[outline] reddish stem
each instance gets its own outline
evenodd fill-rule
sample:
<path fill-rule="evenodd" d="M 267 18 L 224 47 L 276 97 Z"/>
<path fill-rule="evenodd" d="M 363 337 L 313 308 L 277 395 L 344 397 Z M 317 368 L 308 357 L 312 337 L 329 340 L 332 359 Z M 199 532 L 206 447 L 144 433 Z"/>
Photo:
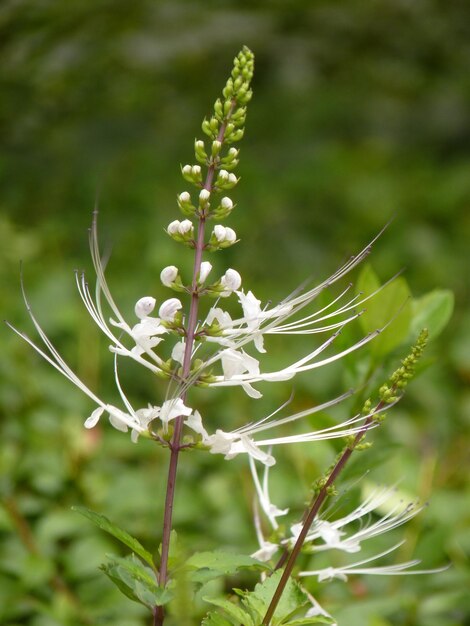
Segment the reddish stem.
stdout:
<path fill-rule="evenodd" d="M 162 588 L 166 585 L 168 577 L 168 562 L 176 481 L 179 453 L 181 449 L 181 439 L 184 422 L 184 416 L 180 416 L 175 419 L 173 436 L 170 446 L 170 459 L 168 473 L 163 525 L 159 583 Z M 199 215 L 198 234 L 195 249 L 195 257 L 191 289 L 191 298 L 190 309 L 186 333 L 185 350 L 183 359 L 182 376 L 183 382 L 188 379 L 191 368 L 191 359 L 197 323 L 199 303 L 199 294 L 197 280 L 199 274 L 205 245 L 204 241 L 206 214 Z M 211 191 L 217 164 L 213 163 L 209 167 L 203 189 Z M 164 619 L 164 606 L 159 606 L 154 609 L 153 626 L 162 626 Z M 231 109 L 220 128 L 217 140 L 222 143 L 228 121 L 236 105 L 233 100 Z M 187 388 L 180 396 L 184 403 L 186 399 Z"/>

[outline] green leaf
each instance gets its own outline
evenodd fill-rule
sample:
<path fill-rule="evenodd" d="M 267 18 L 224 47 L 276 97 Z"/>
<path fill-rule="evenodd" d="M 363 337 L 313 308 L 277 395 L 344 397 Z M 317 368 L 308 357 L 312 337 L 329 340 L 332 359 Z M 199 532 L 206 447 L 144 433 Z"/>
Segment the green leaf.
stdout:
<path fill-rule="evenodd" d="M 84 507 L 74 506 L 72 510 L 76 511 L 88 519 L 101 529 L 110 534 L 132 550 L 136 554 L 142 558 L 146 562 L 154 569 L 155 567 L 151 553 L 146 550 L 139 541 L 124 530 L 120 528 L 109 520 L 108 518 L 100 514 L 98 514 Z"/>
<path fill-rule="evenodd" d="M 445 327 L 451 317 L 454 306 L 454 295 L 451 290 L 437 289 L 419 298 L 412 301 L 412 316 L 411 331 L 413 335 L 417 335 L 423 328 L 428 328 L 430 339 L 433 339 L 439 335 Z"/>
<path fill-rule="evenodd" d="M 220 613 L 210 612 L 203 620 L 200 626 L 233 626 L 233 622 L 226 619 Z"/>
<path fill-rule="evenodd" d="M 123 558 L 109 555 L 109 562 L 102 566 L 101 568 L 116 585 L 129 597 L 151 609 L 157 606 L 165 604 L 173 597 L 172 591 L 167 588 L 159 587 L 155 574 L 152 569 L 145 566 L 134 556 Z M 127 594 L 123 589 L 123 585 L 128 590 Z M 120 581 L 121 586 L 115 582 Z"/>
<path fill-rule="evenodd" d="M 291 578 L 288 582 L 285 588 L 275 611 L 272 622 L 273 626 L 280 624 L 289 624 L 288 618 L 294 615 L 300 609 L 306 607 L 308 603 L 308 599 L 305 593 L 295 581 Z M 282 575 L 282 571 L 277 571 L 260 584 L 256 585 L 254 592 L 246 595 L 243 602 L 257 611 L 263 619 L 280 581 Z"/>
<path fill-rule="evenodd" d="M 396 278 L 391 282 L 380 289 L 380 282 L 370 265 L 365 265 L 360 275 L 357 284 L 357 291 L 362 293 L 364 298 L 373 294 L 371 298 L 364 303 L 365 311 L 359 319 L 363 330 L 367 333 L 382 329 L 387 326 L 370 344 L 371 355 L 375 358 L 382 357 L 392 351 L 408 338 L 412 316 L 411 294 L 408 285 L 403 277 Z"/>
<path fill-rule="evenodd" d="M 184 567 L 190 570 L 189 578 L 194 582 L 206 582 L 211 579 L 226 575 L 231 575 L 236 573 L 241 569 L 269 570 L 268 566 L 248 556 L 217 551 L 211 552 L 204 552 L 194 553 L 186 562 Z"/>
<path fill-rule="evenodd" d="M 104 573 L 123 594 L 130 599 L 138 603 L 142 604 L 148 608 L 152 608 L 148 604 L 144 602 L 137 596 L 129 585 L 122 580 L 120 576 L 116 573 L 114 568 L 104 563 L 100 568 Z"/>
<path fill-rule="evenodd" d="M 204 598 L 205 601 L 221 608 L 231 617 L 235 619 L 235 623 L 240 624 L 243 626 L 255 626 L 253 621 L 251 617 L 247 611 L 242 607 L 233 603 L 228 600 L 222 599 L 212 599 Z"/>

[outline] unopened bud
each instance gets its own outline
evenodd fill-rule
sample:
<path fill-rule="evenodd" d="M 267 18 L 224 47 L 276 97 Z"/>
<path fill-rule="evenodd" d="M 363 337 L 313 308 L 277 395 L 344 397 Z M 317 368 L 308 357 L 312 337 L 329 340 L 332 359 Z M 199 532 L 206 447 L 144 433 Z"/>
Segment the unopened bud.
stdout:
<path fill-rule="evenodd" d="M 139 319 L 143 319 L 147 317 L 153 310 L 155 306 L 156 302 L 155 298 L 151 297 L 143 297 L 138 300 L 135 306 L 135 314 Z"/>
<path fill-rule="evenodd" d="M 176 298 L 171 298 L 162 303 L 159 310 L 159 316 L 163 321 L 170 322 L 174 321 L 175 316 L 178 310 L 182 308 L 181 302 Z"/>
<path fill-rule="evenodd" d="M 199 275 L 199 281 L 200 283 L 204 283 L 212 268 L 212 264 L 207 261 L 205 261 L 201 263 L 201 265 Z"/>
<path fill-rule="evenodd" d="M 162 271 L 160 275 L 161 282 L 164 286 L 171 287 L 178 275 L 178 268 L 174 266 L 166 266 Z"/>
<path fill-rule="evenodd" d="M 240 288 L 242 281 L 240 274 L 236 270 L 228 269 L 225 273 L 220 282 L 223 287 L 224 287 L 226 291 L 230 292 L 238 290 Z"/>

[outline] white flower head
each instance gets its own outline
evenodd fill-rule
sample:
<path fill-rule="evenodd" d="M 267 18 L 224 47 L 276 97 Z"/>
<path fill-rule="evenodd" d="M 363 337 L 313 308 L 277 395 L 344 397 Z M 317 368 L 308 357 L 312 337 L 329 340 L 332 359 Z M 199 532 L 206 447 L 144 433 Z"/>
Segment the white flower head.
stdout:
<path fill-rule="evenodd" d="M 260 549 L 253 553 L 251 557 L 259 561 L 264 562 L 268 562 L 278 550 L 279 548 L 278 544 L 275 544 L 268 541 L 264 541 Z"/>
<path fill-rule="evenodd" d="M 210 191 L 206 189 L 202 189 L 199 194 L 199 198 L 202 203 L 206 203 L 210 198 Z"/>
<path fill-rule="evenodd" d="M 166 266 L 162 271 L 160 275 L 161 282 L 164 286 L 171 287 L 177 277 L 179 272 L 177 267 L 173 266 Z"/>
<path fill-rule="evenodd" d="M 167 228 L 167 232 L 171 235 L 173 235 L 179 233 L 180 221 L 178 220 L 174 220 L 169 224 Z"/>
<path fill-rule="evenodd" d="M 201 264 L 200 268 L 199 277 L 199 281 L 200 283 L 204 283 L 212 269 L 212 265 L 211 263 L 207 261 L 203 261 Z"/>
<path fill-rule="evenodd" d="M 176 298 L 170 298 L 162 303 L 159 310 L 159 317 L 164 321 L 169 322 L 173 322 L 176 314 L 178 310 L 182 309 L 182 304 L 180 300 Z"/>
<path fill-rule="evenodd" d="M 186 219 L 182 221 L 181 221 L 178 228 L 178 232 L 182 235 L 189 233 L 192 229 L 193 231 L 193 225 L 191 221 L 187 219 Z"/>
<path fill-rule="evenodd" d="M 186 406 L 181 398 L 174 398 L 164 402 L 161 408 L 159 417 L 166 428 L 170 421 L 178 417 L 182 416 L 187 417 L 192 413 L 192 409 Z"/>
<path fill-rule="evenodd" d="M 236 270 L 229 268 L 221 278 L 220 283 L 224 288 L 224 293 L 221 295 L 230 295 L 233 291 L 237 291 L 240 287 L 242 282 L 242 279 L 240 275 Z"/>
<path fill-rule="evenodd" d="M 156 303 L 156 299 L 152 297 L 146 296 L 148 297 L 143 297 L 138 300 L 135 306 L 135 314 L 139 319 L 143 319 L 149 316 L 152 312 L 154 308 Z"/>
<path fill-rule="evenodd" d="M 191 202 L 191 197 L 189 193 L 190 192 L 185 191 L 181 193 L 180 193 L 178 197 L 179 201 L 184 204 L 184 203 L 188 203 Z"/>
<path fill-rule="evenodd" d="M 178 341 L 173 348 L 171 355 L 171 358 L 182 365 L 183 363 L 185 351 L 185 342 L 183 339 L 182 341 Z"/>
<path fill-rule="evenodd" d="M 228 197 L 226 196 L 221 199 L 221 205 L 223 209 L 230 210 L 233 208 L 233 203 L 231 199 Z"/>
<path fill-rule="evenodd" d="M 222 225 L 218 224 L 214 226 L 213 233 L 218 242 L 222 242 L 225 241 L 226 229 L 227 228 Z"/>

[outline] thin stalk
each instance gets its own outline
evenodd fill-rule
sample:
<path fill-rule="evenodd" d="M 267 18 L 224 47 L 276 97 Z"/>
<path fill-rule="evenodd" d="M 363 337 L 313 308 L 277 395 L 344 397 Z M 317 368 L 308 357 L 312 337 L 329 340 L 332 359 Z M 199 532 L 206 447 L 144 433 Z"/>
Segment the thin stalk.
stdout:
<path fill-rule="evenodd" d="M 173 511 L 179 453 L 181 449 L 181 439 L 184 422 L 184 416 L 178 416 L 174 423 L 174 430 L 170 446 L 170 455 L 164 513 L 159 581 L 161 588 L 166 585 L 168 577 L 168 562 Z M 191 291 L 191 300 L 188 321 L 185 336 L 185 350 L 183 359 L 182 374 L 183 381 L 189 377 L 191 369 L 191 359 L 197 325 L 199 305 L 199 294 L 197 280 L 200 271 L 205 242 L 205 233 L 206 215 L 202 214 L 199 218 Z M 213 181 L 216 169 L 216 165 L 214 163 L 209 166 L 203 189 L 212 192 Z M 164 610 L 162 606 L 157 606 L 154 611 L 153 620 L 153 626 L 162 626 L 164 619 Z M 223 142 L 227 124 L 236 105 L 234 100 L 232 106 L 224 122 L 220 127 L 217 141 Z M 187 394 L 187 389 L 179 397 L 185 402 Z"/>
<path fill-rule="evenodd" d="M 373 414 L 366 419 L 362 428 L 356 435 L 351 445 L 346 448 L 338 460 L 325 483 L 321 488 L 314 499 L 310 508 L 304 517 L 302 529 L 289 556 L 288 550 L 284 552 L 276 565 L 275 569 L 280 569 L 285 565 L 284 570 L 266 614 L 262 623 L 263 626 L 269 626 L 271 620 L 284 590 L 291 575 L 296 561 L 312 524 L 328 494 L 329 489 L 333 486 L 338 476 L 344 468 L 355 448 L 372 425 L 374 421 Z M 375 408 L 374 413 L 379 412 L 385 404 L 381 401 Z"/>

